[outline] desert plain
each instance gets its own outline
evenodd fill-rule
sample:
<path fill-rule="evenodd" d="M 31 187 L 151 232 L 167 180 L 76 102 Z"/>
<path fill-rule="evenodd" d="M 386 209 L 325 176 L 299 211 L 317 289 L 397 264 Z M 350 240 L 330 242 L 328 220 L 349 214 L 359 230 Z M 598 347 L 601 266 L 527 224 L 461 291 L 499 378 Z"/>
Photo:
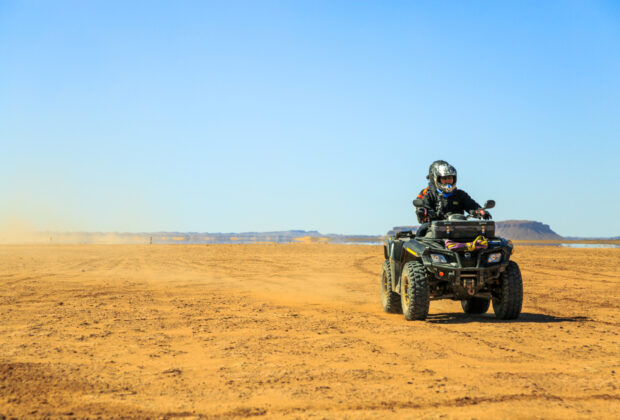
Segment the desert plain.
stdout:
<path fill-rule="evenodd" d="M 517 245 L 514 260 L 520 264 L 524 281 L 524 304 L 519 320 L 497 321 L 491 308 L 486 315 L 464 315 L 458 301 L 431 301 L 429 320 L 408 322 L 400 315 L 383 313 L 380 302 L 380 275 L 383 258 L 382 246 L 315 244 L 251 244 L 241 245 L 0 245 L 0 418 L 214 418 L 475 418 L 479 419 L 618 418 L 620 403 L 618 377 L 620 373 L 620 248 L 589 249 Z"/>

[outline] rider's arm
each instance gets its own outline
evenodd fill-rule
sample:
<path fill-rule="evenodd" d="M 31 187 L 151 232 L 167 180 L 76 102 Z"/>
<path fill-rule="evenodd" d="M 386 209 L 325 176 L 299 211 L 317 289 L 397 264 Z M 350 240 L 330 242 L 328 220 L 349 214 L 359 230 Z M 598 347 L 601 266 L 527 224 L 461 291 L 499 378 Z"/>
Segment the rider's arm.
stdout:
<path fill-rule="evenodd" d="M 414 202 L 414 207 L 417 218 L 419 223 L 423 223 L 427 221 L 426 219 L 427 217 L 427 211 L 422 207 L 416 207 Z M 423 200 L 426 195 L 428 191 L 428 187 L 424 188 L 420 192 L 413 201 L 415 202 L 416 199 Z"/>
<path fill-rule="evenodd" d="M 462 196 L 460 199 L 463 204 L 464 208 L 467 212 L 471 214 L 472 213 L 481 207 L 478 203 L 469 196 L 465 191 L 461 190 L 458 190 L 461 192 Z"/>
<path fill-rule="evenodd" d="M 435 195 L 430 192 L 425 195 L 423 199 L 423 203 L 422 207 L 427 209 L 428 213 L 429 213 L 428 216 L 429 220 L 436 220 L 436 215 L 435 213 L 437 206 Z"/>

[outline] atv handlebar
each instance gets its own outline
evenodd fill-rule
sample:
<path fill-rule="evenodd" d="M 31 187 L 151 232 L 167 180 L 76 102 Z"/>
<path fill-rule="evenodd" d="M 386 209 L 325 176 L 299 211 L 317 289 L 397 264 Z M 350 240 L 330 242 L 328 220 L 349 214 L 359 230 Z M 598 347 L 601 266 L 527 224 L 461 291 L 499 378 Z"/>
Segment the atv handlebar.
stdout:
<path fill-rule="evenodd" d="M 482 208 L 478 209 L 472 213 L 466 216 L 466 219 L 470 219 L 475 218 L 489 220 L 487 219 L 491 219 L 491 214 L 485 211 L 495 207 L 495 200 L 487 200 Z M 425 210 L 427 216 L 431 219 L 436 217 L 436 212 L 423 206 L 423 201 L 417 197 L 413 202 L 413 203 L 416 208 L 423 209 Z M 476 212 L 480 210 L 484 210 L 484 215 L 477 215 Z"/>
<path fill-rule="evenodd" d="M 482 208 L 478 209 L 473 213 L 467 216 L 467 218 L 475 218 L 487 220 L 491 219 L 492 217 L 490 213 L 485 210 L 487 209 L 494 208 L 495 206 L 495 201 L 493 200 L 487 200 Z"/>
<path fill-rule="evenodd" d="M 467 219 L 473 219 L 488 220 L 492 218 L 491 214 L 485 211 L 484 214 L 485 215 L 482 215 L 478 213 L 480 210 L 485 210 L 481 208 L 481 209 L 476 210 L 475 212 L 467 215 L 466 218 Z"/>

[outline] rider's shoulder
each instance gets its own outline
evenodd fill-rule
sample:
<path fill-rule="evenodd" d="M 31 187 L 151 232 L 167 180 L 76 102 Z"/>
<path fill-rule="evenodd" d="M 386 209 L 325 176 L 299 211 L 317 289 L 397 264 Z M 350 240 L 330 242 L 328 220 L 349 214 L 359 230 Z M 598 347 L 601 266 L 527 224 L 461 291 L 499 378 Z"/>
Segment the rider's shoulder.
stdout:
<path fill-rule="evenodd" d="M 428 198 L 435 199 L 439 196 L 439 193 L 434 189 L 430 188 L 426 188 L 426 193 L 424 196 L 424 198 Z"/>
<path fill-rule="evenodd" d="M 455 192 L 455 196 L 466 197 L 470 197 L 468 193 L 465 191 L 461 189 L 457 189 Z"/>

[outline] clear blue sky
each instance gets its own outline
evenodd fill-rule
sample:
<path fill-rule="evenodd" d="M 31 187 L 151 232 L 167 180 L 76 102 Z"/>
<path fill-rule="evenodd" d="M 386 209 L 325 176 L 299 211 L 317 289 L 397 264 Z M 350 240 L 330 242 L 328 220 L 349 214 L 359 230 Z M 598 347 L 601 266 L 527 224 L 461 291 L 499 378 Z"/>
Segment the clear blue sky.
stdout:
<path fill-rule="evenodd" d="M 620 156 L 620 3 L 613 1 L 454 1 L 47 1 L 0 1 L 0 216 L 7 220 L 21 220 L 39 229 L 101 231 L 175 231 L 226 232 L 313 229 L 326 233 L 382 234 L 394 225 L 416 224 L 411 201 L 424 184 L 428 165 L 435 159 L 446 159 L 459 170 L 459 186 L 480 202 L 495 198 L 494 219 L 537 219 L 566 236 L 620 236 L 618 160 Z"/>

